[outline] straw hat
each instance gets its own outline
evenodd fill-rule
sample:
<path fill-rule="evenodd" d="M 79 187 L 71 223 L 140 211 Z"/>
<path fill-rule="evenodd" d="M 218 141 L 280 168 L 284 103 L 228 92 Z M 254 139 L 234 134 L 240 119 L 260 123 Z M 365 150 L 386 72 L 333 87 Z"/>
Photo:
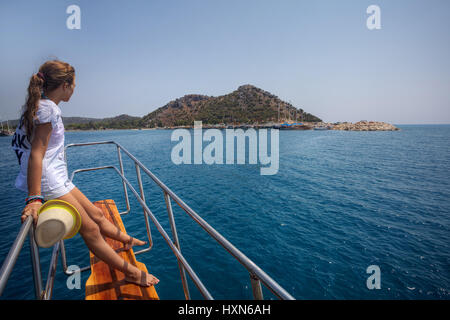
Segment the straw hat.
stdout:
<path fill-rule="evenodd" d="M 38 219 L 35 234 L 35 240 L 40 247 L 47 248 L 52 246 L 57 242 L 63 239 L 69 239 L 77 234 L 81 226 L 81 217 L 76 208 L 66 201 L 58 200 L 50 200 L 43 204 L 38 213 Z"/>

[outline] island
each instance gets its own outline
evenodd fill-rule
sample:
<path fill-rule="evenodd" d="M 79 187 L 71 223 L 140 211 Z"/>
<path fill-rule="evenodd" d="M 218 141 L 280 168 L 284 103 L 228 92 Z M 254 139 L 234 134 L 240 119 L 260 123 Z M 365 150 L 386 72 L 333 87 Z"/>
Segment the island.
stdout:
<path fill-rule="evenodd" d="M 332 129 L 335 130 L 358 131 L 396 131 L 400 129 L 391 124 L 383 122 L 373 121 L 362 120 L 353 124 L 354 123 L 343 122 L 345 123 L 338 123 L 334 125 L 333 125 Z"/>
<path fill-rule="evenodd" d="M 275 95 L 249 84 L 245 84 L 230 93 L 218 97 L 199 94 L 188 94 L 171 101 L 142 117 L 135 117 L 124 114 L 114 117 L 101 119 L 77 117 L 62 117 L 66 130 L 96 130 L 119 129 L 162 129 L 193 128 L 195 121 L 202 121 L 202 128 L 217 128 L 221 129 L 238 128 L 274 128 L 282 130 L 334 130 L 357 131 L 395 131 L 399 129 L 388 123 L 363 120 L 355 123 L 344 122 L 330 123 L 324 122 L 318 117 L 282 100 Z M 12 125 L 16 126 L 19 120 L 12 120 Z"/>

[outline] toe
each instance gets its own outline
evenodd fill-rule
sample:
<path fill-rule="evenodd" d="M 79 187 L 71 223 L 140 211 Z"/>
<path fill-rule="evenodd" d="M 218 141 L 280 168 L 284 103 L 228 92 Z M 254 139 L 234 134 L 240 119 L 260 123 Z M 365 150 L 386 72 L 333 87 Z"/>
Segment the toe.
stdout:
<path fill-rule="evenodd" d="M 141 246 L 146 244 L 146 241 L 142 241 L 138 239 L 134 239 L 133 242 L 134 245 Z"/>
<path fill-rule="evenodd" d="M 149 275 L 149 284 L 152 285 L 157 284 L 159 281 L 157 278 L 150 274 Z"/>

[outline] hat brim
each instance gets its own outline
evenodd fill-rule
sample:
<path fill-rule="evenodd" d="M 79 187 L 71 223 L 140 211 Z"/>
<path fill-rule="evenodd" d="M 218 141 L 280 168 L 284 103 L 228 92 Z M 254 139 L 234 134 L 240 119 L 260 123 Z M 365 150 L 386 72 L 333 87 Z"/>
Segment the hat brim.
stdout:
<path fill-rule="evenodd" d="M 71 214 L 73 218 L 74 222 L 74 224 L 71 231 L 63 238 L 67 239 L 71 238 L 77 234 L 81 226 L 81 216 L 77 209 L 74 206 L 67 202 L 62 200 L 54 199 L 55 200 L 50 200 L 46 202 L 41 206 L 39 210 L 38 215 L 46 210 L 50 208 L 60 208 L 65 210 Z"/>

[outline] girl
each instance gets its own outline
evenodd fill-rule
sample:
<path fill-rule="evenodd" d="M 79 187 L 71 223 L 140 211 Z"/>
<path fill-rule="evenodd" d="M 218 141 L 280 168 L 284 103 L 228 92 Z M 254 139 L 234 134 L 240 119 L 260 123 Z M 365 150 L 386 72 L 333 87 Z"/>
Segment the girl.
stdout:
<path fill-rule="evenodd" d="M 28 96 L 12 144 L 18 158 L 20 167 L 20 172 L 16 180 L 16 187 L 28 193 L 27 203 L 22 213 L 22 223 L 32 214 L 35 225 L 37 221 L 37 213 L 44 200 L 57 199 L 66 201 L 73 205 L 80 213 L 82 220 L 82 224 L 79 232 L 89 249 L 100 259 L 114 268 L 119 270 L 125 274 L 125 280 L 143 286 L 150 286 L 160 282 L 157 278 L 127 263 L 106 243 L 102 235 L 118 240 L 124 243 L 127 249 L 134 245 L 144 245 L 144 242 L 124 234 L 104 217 L 101 210 L 94 205 L 68 178 L 67 166 L 64 160 L 64 127 L 61 116 L 61 111 L 58 105 L 61 101 L 68 102 L 73 94 L 75 86 L 75 69 L 67 63 L 55 60 L 45 62 L 40 68 L 39 72 L 31 77 L 28 89 Z"/>

